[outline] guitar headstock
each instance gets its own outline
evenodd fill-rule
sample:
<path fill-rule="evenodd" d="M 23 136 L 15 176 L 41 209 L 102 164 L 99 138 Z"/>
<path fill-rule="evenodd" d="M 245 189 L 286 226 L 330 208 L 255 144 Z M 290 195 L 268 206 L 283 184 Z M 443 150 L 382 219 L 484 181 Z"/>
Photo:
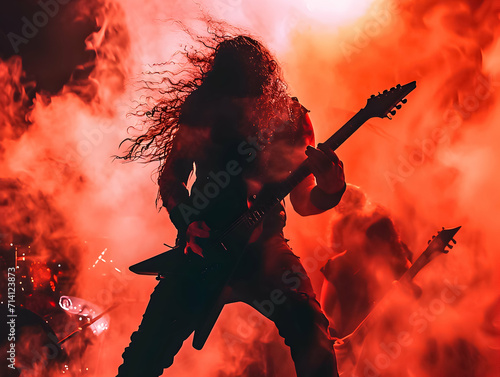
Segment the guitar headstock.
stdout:
<path fill-rule="evenodd" d="M 385 90 L 377 95 L 373 95 L 367 100 L 367 104 L 363 110 L 368 117 L 369 118 L 378 117 L 382 118 L 386 117 L 392 119 L 390 115 L 394 116 L 396 113 L 396 109 L 400 109 L 402 105 L 406 103 L 407 101 L 405 97 L 416 88 L 416 80 L 402 86 L 399 84 L 389 90 Z"/>
<path fill-rule="evenodd" d="M 446 229 L 443 227 L 441 231 L 439 231 L 437 235 L 432 237 L 432 239 L 428 241 L 429 246 L 427 248 L 425 252 L 430 256 L 430 254 L 438 253 L 442 253 L 447 254 L 454 246 L 450 243 L 456 244 L 456 242 L 453 238 L 457 232 L 461 229 L 461 226 L 454 228 Z"/>
<path fill-rule="evenodd" d="M 462 228 L 460 226 L 455 228 L 445 229 L 444 226 L 440 232 L 435 236 L 428 242 L 429 244 L 425 251 L 417 258 L 408 271 L 403 276 L 399 281 L 408 281 L 414 278 L 416 274 L 432 260 L 438 254 L 446 254 L 454 246 L 449 243 L 457 243 L 453 238 L 457 232 Z"/>

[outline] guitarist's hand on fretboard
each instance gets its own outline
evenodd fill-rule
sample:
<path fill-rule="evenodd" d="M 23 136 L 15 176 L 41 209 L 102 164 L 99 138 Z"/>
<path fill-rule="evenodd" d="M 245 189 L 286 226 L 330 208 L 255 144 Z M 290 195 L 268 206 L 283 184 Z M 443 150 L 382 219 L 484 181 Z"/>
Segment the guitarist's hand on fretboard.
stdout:
<path fill-rule="evenodd" d="M 311 171 L 316 179 L 317 187 L 327 194 L 336 194 L 344 188 L 345 182 L 345 178 L 343 164 L 333 150 L 324 144 L 319 143 L 318 148 L 313 148 L 312 146 L 308 146 L 305 153 L 308 157 L 308 161 Z"/>
<path fill-rule="evenodd" d="M 210 229 L 207 224 L 203 221 L 195 221 L 190 224 L 186 232 L 186 238 L 187 242 L 184 250 L 185 254 L 192 252 L 199 255 L 203 257 L 203 241 L 208 239 L 210 236 Z"/>

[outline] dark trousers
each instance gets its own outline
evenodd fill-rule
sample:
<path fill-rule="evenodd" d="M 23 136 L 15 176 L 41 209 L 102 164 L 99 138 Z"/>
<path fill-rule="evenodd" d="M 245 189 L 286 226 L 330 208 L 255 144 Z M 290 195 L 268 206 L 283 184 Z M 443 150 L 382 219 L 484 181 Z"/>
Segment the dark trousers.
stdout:
<path fill-rule="evenodd" d="M 298 377 L 327 377 L 338 376 L 332 342 L 328 335 L 328 321 L 322 312 L 314 294 L 310 280 L 299 260 L 290 249 L 281 233 L 263 240 L 250 244 L 231 282 L 236 299 L 252 306 L 274 322 L 285 342 L 290 348 Z M 152 295 L 139 329 L 132 334 L 131 342 L 123 354 L 124 363 L 119 367 L 118 377 L 157 377 L 163 373 L 163 369 L 169 367 L 184 341 L 194 331 L 198 321 L 199 303 L 206 294 L 205 287 L 197 282 L 177 276 L 167 277 L 159 282 Z"/>

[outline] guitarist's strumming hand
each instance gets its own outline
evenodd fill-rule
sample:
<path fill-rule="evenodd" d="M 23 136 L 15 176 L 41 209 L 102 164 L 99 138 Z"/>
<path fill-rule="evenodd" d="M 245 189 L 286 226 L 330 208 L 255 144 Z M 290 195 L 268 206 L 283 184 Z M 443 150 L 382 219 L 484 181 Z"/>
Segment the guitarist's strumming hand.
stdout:
<path fill-rule="evenodd" d="M 203 250 L 200 244 L 200 240 L 208 239 L 210 235 L 210 229 L 207 224 L 203 221 L 197 221 L 190 223 L 186 232 L 186 245 L 184 251 L 185 255 L 191 251 L 203 257 Z"/>
<path fill-rule="evenodd" d="M 311 146 L 307 146 L 306 153 L 311 171 L 316 179 L 317 187 L 326 194 L 335 194 L 340 192 L 345 186 L 345 180 L 343 164 L 333 150 L 324 144 L 320 143 L 316 149 Z"/>

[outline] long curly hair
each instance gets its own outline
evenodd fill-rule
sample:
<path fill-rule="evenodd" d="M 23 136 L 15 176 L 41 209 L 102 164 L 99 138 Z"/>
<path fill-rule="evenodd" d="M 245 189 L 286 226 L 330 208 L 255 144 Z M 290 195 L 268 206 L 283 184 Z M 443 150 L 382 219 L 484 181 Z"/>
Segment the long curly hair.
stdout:
<path fill-rule="evenodd" d="M 148 72 L 144 73 L 147 77 L 142 81 L 148 94 L 144 103 L 139 105 L 133 114 L 141 118 L 141 134 L 122 141 L 120 145 L 127 145 L 126 152 L 117 158 L 130 161 L 141 160 L 145 162 L 158 161 L 160 174 L 172 147 L 175 136 L 181 125 L 183 108 L 187 98 L 196 91 L 202 91 L 207 96 L 256 97 L 254 113 L 263 119 L 254 121 L 263 125 L 273 124 L 269 121 L 275 114 L 288 111 L 289 99 L 287 92 L 287 86 L 283 79 L 281 70 L 275 58 L 258 40 L 250 36 L 237 33 L 226 24 L 206 19 L 208 36 L 195 35 L 182 24 L 183 29 L 199 47 L 189 46 L 174 55 L 182 57 L 181 61 L 157 64 L 156 68 L 172 65 L 177 69 Z M 154 76 L 157 79 L 147 79 Z"/>

